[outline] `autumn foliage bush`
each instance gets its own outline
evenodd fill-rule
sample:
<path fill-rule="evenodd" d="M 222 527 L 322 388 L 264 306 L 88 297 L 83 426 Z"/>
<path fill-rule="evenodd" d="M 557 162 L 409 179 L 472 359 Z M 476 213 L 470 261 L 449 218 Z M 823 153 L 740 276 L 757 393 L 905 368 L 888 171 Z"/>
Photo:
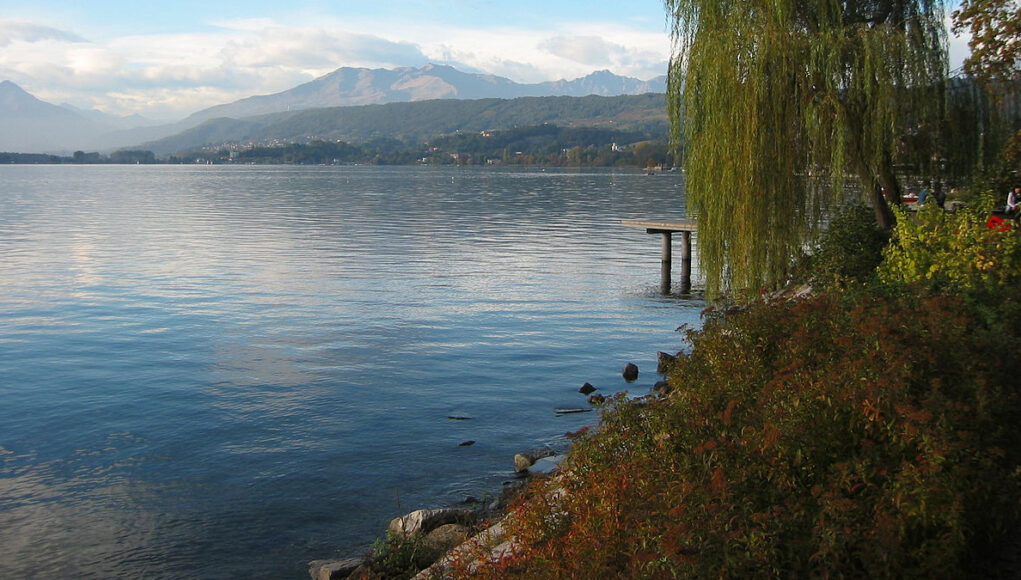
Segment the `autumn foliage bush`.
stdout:
<path fill-rule="evenodd" d="M 535 485 L 507 522 L 519 547 L 512 556 L 468 569 L 466 557 L 458 569 L 461 576 L 500 578 L 854 577 L 960 577 L 991 569 L 991 556 L 1018 533 L 1021 480 L 1021 398 L 1019 394 L 1019 288 L 985 280 L 979 260 L 984 251 L 968 251 L 954 267 L 937 260 L 916 273 L 898 278 L 888 270 L 885 281 L 863 289 L 826 291 L 798 301 L 757 302 L 738 309 L 708 310 L 703 328 L 687 334 L 690 347 L 669 372 L 674 391 L 664 398 L 618 396 L 595 429 L 580 433 L 560 476 Z M 926 261 L 911 240 L 927 234 L 919 230 L 897 237 L 886 259 Z M 935 263 L 967 273 L 942 272 L 938 281 L 927 275 Z M 997 267 L 1019 268 L 1011 249 Z M 980 245 L 1003 243 L 975 230 Z M 997 304 L 980 303 L 994 295 Z"/>

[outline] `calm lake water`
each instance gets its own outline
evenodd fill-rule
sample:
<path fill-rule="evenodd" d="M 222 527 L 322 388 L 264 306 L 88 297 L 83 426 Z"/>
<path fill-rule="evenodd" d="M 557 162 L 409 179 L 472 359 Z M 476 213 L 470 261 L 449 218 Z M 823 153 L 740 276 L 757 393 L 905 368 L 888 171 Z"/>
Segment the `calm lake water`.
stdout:
<path fill-rule="evenodd" d="M 624 390 L 643 395 L 656 380 L 656 351 L 683 349 L 679 324 L 699 325 L 701 300 L 659 295 L 659 237 L 619 225 L 617 220 L 684 217 L 683 177 L 639 172 L 348 167 L 0 166 L 0 577 L 303 578 L 308 560 L 361 554 L 398 514 L 496 493 L 511 475 L 513 454 L 545 445 L 564 446 L 563 434 L 598 421 L 595 412 L 558 416 L 555 409 L 588 406 L 578 387 L 589 381 L 606 394 Z M 638 382 L 627 385 L 619 374 L 627 361 L 643 369 Z"/>

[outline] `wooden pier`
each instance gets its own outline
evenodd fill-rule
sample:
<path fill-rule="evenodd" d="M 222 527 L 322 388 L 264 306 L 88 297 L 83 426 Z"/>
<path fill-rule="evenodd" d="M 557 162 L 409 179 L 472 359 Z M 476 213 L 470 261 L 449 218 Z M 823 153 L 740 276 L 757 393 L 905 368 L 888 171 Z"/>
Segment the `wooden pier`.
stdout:
<path fill-rule="evenodd" d="M 621 224 L 625 226 L 644 228 L 648 234 L 661 234 L 662 238 L 661 247 L 661 293 L 668 294 L 671 290 L 672 242 L 672 233 L 677 232 L 682 233 L 680 290 L 683 294 L 689 292 L 691 288 L 691 233 L 697 231 L 697 224 L 691 221 L 671 222 L 628 220 L 622 220 Z"/>

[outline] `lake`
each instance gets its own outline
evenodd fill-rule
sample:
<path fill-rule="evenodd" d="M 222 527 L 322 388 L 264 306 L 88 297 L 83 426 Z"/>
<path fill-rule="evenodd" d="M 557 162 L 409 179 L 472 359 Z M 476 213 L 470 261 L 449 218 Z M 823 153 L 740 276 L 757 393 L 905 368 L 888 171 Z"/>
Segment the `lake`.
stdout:
<path fill-rule="evenodd" d="M 659 237 L 619 225 L 619 219 L 679 219 L 685 217 L 683 175 L 624 171 L 393 167 L 183 166 L 0 166 L 0 577 L 307 578 L 307 560 L 358 555 L 383 533 L 389 519 L 419 508 L 439 507 L 496 494 L 513 475 L 513 454 L 544 446 L 565 447 L 564 434 L 597 422 L 597 413 L 557 415 L 556 409 L 589 407 L 577 388 L 589 381 L 604 393 L 646 394 L 656 380 L 656 352 L 684 349 L 680 324 L 699 325 L 702 299 L 659 294 Z M 636 383 L 624 383 L 620 370 L 631 361 L 643 371 Z"/>

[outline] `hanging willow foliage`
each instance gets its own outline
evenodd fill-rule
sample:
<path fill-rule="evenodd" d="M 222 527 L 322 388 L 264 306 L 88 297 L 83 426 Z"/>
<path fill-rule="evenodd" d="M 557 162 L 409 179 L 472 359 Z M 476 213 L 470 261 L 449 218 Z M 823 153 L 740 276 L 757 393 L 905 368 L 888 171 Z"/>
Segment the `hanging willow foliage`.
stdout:
<path fill-rule="evenodd" d="M 672 20 L 673 55 L 669 73 L 669 91 L 674 143 L 684 142 L 688 201 L 699 225 L 699 258 L 710 298 L 726 290 L 750 290 L 777 285 L 783 279 L 791 259 L 820 224 L 824 208 L 842 191 L 845 171 L 857 175 L 874 206 L 879 225 L 889 228 L 891 216 L 882 189 L 890 202 L 899 203 L 900 194 L 892 167 L 898 137 L 907 128 L 921 126 L 938 114 L 947 67 L 942 2 L 928 0 L 664 0 Z"/>

